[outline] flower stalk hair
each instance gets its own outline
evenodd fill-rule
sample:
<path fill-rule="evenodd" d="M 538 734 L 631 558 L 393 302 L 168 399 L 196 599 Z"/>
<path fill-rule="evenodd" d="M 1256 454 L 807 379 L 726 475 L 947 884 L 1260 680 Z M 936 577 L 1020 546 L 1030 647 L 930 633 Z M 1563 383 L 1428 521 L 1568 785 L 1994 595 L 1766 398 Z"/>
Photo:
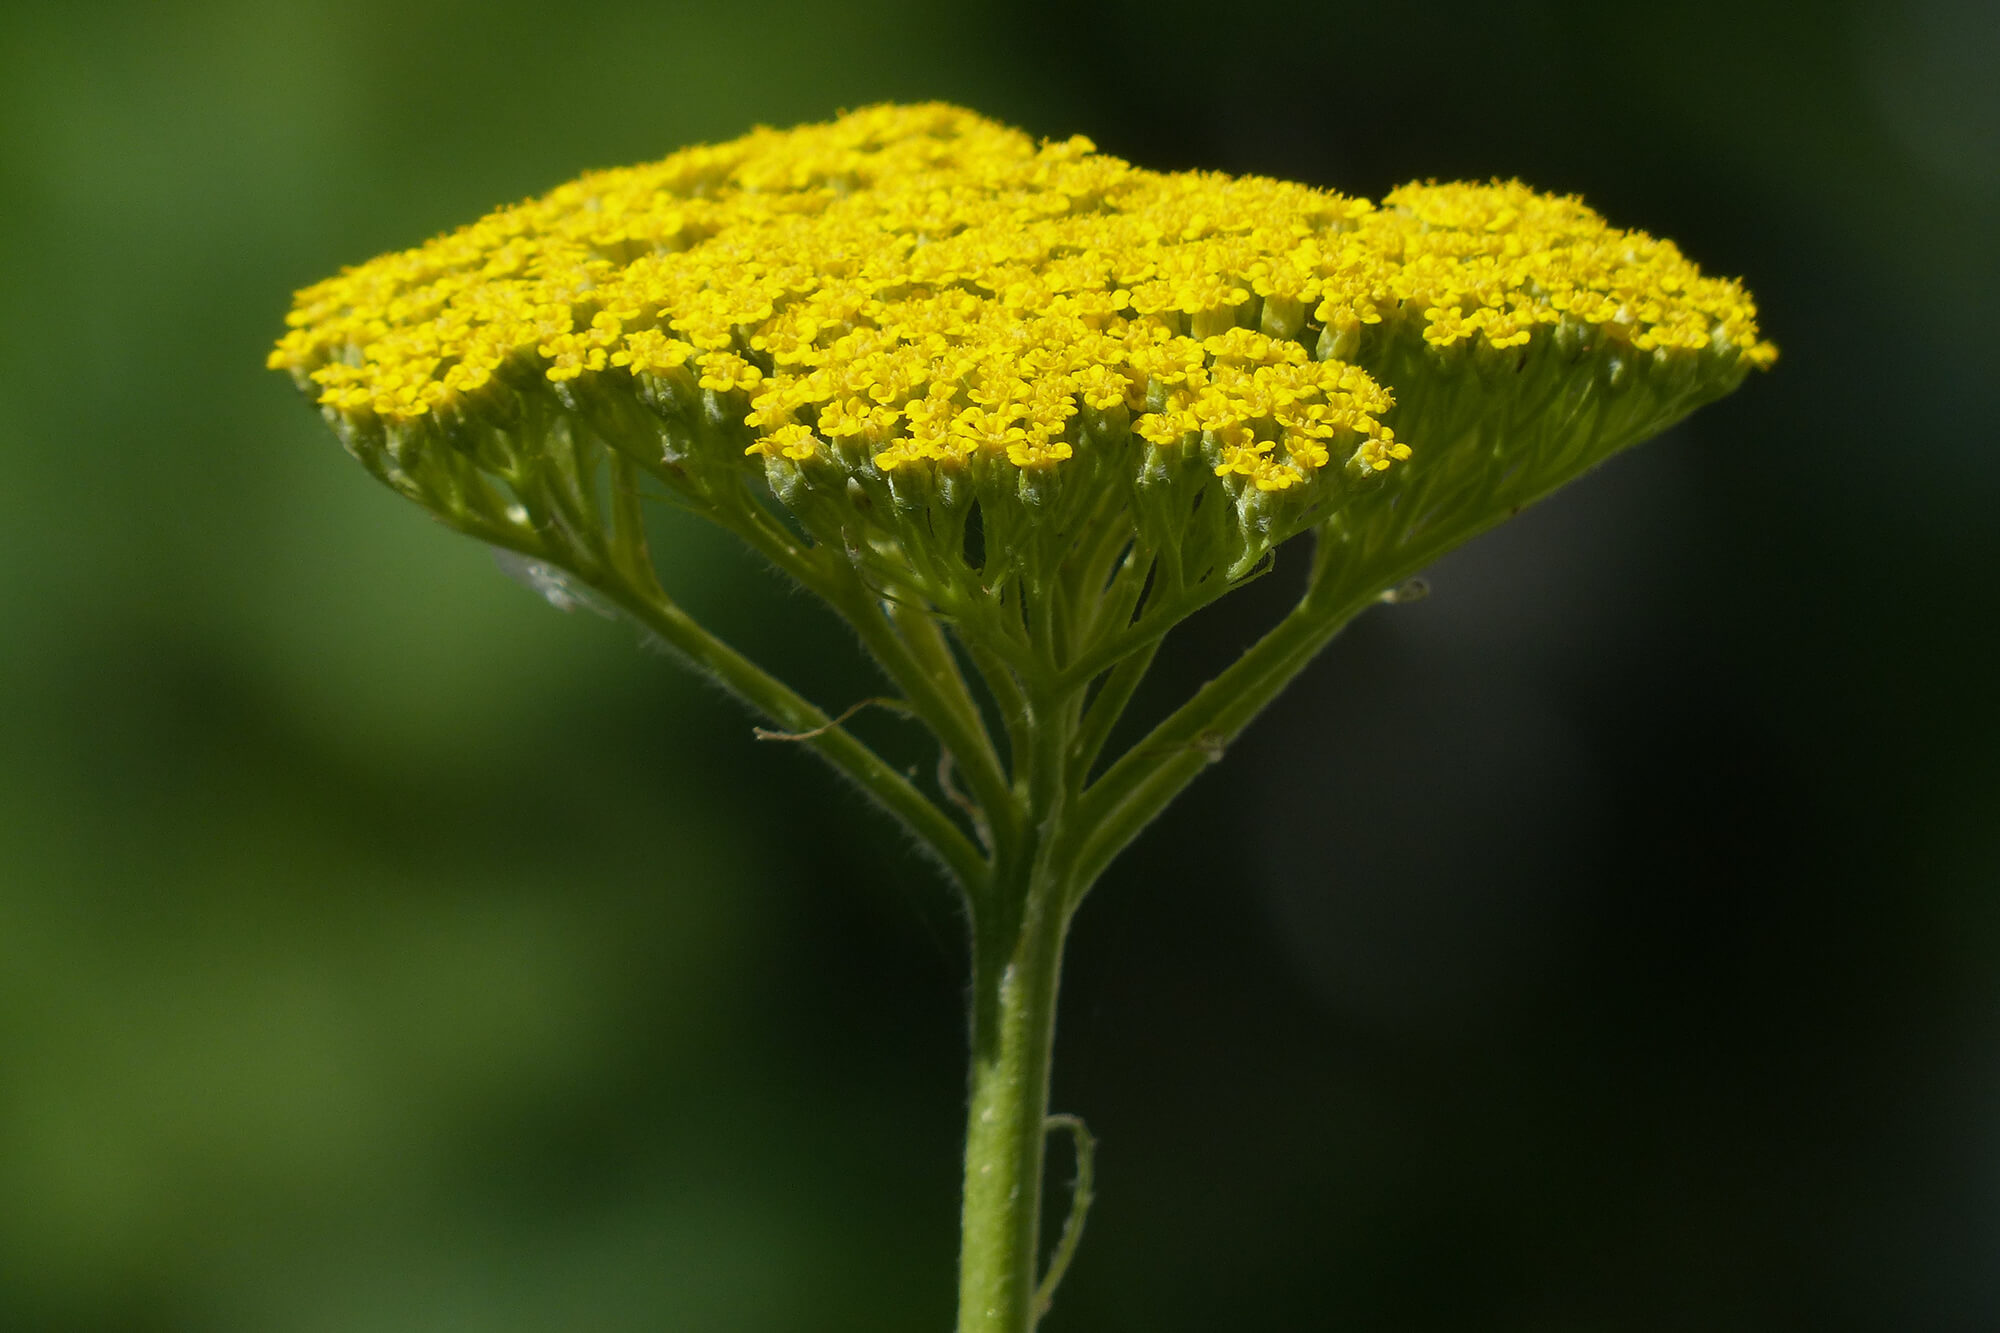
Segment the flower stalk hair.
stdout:
<path fill-rule="evenodd" d="M 302 291 L 269 364 L 292 373 L 357 460 L 442 521 L 641 624 L 750 706 L 767 730 L 813 748 L 927 847 L 962 897 L 970 932 L 971 1062 L 958 1325 L 961 1333 L 1015 1333 L 1035 1327 L 1081 1232 L 1092 1140 L 1080 1121 L 1046 1112 L 1064 932 L 1092 882 L 1348 621 L 1449 549 L 1737 385 L 1776 358 L 1739 283 L 1704 275 L 1669 242 L 1612 227 L 1582 203 L 1511 183 L 1406 185 L 1377 202 L 1270 179 L 1141 170 L 1075 139 L 1043 143 L 958 108 L 888 105 L 588 176 L 405 252 L 383 256 Z M 936 786 L 904 776 L 831 716 L 693 621 L 647 553 L 647 506 L 669 502 L 720 524 L 839 613 L 943 752 Z M 1116 758 L 1106 748 L 1170 629 L 1295 551 L 1310 533 L 1306 591 L 1264 638 Z M 1045 1134 L 1074 1133 L 1081 1181 L 1048 1281 L 1038 1278 Z"/>

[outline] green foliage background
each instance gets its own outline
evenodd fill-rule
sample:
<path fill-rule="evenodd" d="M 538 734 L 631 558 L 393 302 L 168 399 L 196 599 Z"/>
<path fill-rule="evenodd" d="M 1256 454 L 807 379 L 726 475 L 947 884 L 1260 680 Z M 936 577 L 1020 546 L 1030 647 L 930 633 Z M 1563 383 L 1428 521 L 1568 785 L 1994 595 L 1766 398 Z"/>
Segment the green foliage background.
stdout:
<path fill-rule="evenodd" d="M 2000 301 L 2000 22 L 1977 0 L 1800 8 L 1770 0 L 1668 6 L 969 4 L 543 6 L 518 0 L 0 7 L 0 1196 L 0 1200 L 0 1328 L 47 1333 L 399 1333 L 403 1330 L 939 1330 L 950 1323 L 960 1101 L 959 947 L 951 909 L 894 832 L 804 755 L 750 741 L 747 718 L 605 621 L 558 615 L 364 475 L 263 357 L 295 287 L 576 174 L 876 100 L 941 97 L 1156 166 L 1269 172 L 1375 195 L 1404 178 L 1521 174 L 1747 278 L 1786 357 L 1776 373 L 1445 563 L 1430 601 L 1366 618 L 1106 882 L 1078 923 L 1055 1094 L 1104 1140 L 1093 1228 L 1050 1329 L 1976 1329 L 2000 1325 L 2000 693 L 1992 686 L 2000 476 L 1990 322 Z M 662 529 L 669 588 L 831 709 L 877 689 L 831 619 L 701 530 Z M 1284 596 L 1276 581 L 1189 631 L 1159 702 L 1225 663 Z"/>

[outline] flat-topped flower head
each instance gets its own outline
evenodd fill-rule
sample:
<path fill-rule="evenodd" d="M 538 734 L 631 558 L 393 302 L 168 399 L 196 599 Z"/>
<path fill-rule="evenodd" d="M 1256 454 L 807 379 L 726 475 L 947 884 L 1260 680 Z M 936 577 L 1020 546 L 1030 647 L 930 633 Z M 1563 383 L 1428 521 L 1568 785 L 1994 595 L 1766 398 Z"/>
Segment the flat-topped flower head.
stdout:
<path fill-rule="evenodd" d="M 1280 180 L 1144 171 L 1076 139 L 1042 143 L 961 109 L 928 105 L 872 107 L 829 122 L 686 150 L 646 166 L 594 173 L 412 250 L 384 256 L 303 291 L 271 360 L 312 392 L 351 448 L 390 482 L 459 525 L 525 549 L 545 548 L 564 519 L 539 492 L 557 483 L 587 500 L 593 487 L 571 473 L 607 448 L 718 515 L 773 497 L 802 534 L 871 566 L 871 578 L 946 607 L 1016 576 L 1037 585 L 1078 545 L 1140 543 L 1188 584 L 1241 578 L 1283 539 L 1316 524 L 1364 552 L 1473 531 L 1716 395 L 1775 357 L 1739 284 L 1705 276 L 1669 243 L 1612 228 L 1583 204 L 1510 183 L 1406 186 L 1376 203 Z"/>
<path fill-rule="evenodd" d="M 760 735 L 812 747 L 899 821 L 960 888 L 970 935 L 972 1044 L 960 1280 L 960 1333 L 1027 1333 L 1074 1252 L 1091 1194 L 1091 1137 L 1076 1118 L 1047 1116 L 1048 1069 L 1063 932 L 1091 882 L 1352 619 L 1438 555 L 1773 363 L 1739 284 L 1704 275 L 1671 244 L 1610 226 L 1587 206 L 1512 183 L 1407 185 L 1376 202 L 1279 180 L 1138 169 L 1077 138 L 1045 143 L 951 106 L 885 106 L 595 174 L 304 290 L 271 360 L 311 394 L 348 448 L 388 485 L 502 552 L 502 563 L 554 601 L 627 615 L 762 716 Z M 697 624 L 665 591 L 646 545 L 649 500 L 690 509 L 727 528 L 841 615 L 896 693 L 881 700 L 938 741 L 935 792 L 846 726 L 857 709 L 820 708 Z M 1314 553 L 1296 605 L 1120 755 L 1112 745 L 1168 632 L 1275 561 L 1279 544 L 1310 530 Z M 1044 1135 L 1070 1128 L 1078 1167 L 1071 1212 L 1045 1270 L 1039 1234 Z"/>

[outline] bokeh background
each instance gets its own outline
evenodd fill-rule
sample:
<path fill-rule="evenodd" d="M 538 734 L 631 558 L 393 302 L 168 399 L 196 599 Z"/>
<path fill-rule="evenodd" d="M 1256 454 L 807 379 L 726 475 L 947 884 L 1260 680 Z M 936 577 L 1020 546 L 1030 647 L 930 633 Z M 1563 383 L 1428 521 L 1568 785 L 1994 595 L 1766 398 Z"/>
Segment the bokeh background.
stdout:
<path fill-rule="evenodd" d="M 959 928 L 949 901 L 894 831 L 796 749 L 752 743 L 748 718 L 607 621 L 558 614 L 361 473 L 263 356 L 296 286 L 599 167 L 883 99 L 945 98 L 1154 166 L 1265 172 L 1374 195 L 1409 177 L 1518 175 L 1678 241 L 1705 266 L 1746 276 L 1785 355 L 1776 372 L 1443 563 L 1427 602 L 1370 613 L 1103 883 L 1077 923 L 1055 1092 L 1101 1136 L 1100 1203 L 1049 1330 L 1982 1330 L 2000 1327 L 2000 722 L 1991 633 L 2000 604 L 2000 408 L 1991 329 L 2000 289 L 2000 11 L 1989 1 L 1456 4 L 854 3 L 551 6 L 523 0 L 10 4 L 0 14 L 0 1328 L 38 1333 L 432 1333 L 437 1330 L 928 1330 L 951 1326 L 962 1075 Z M 830 708 L 876 691 L 840 628 L 715 537 L 681 526 L 663 539 L 671 589 Z M 1277 612 L 1278 578 L 1186 633 L 1153 701 L 1193 687 Z"/>

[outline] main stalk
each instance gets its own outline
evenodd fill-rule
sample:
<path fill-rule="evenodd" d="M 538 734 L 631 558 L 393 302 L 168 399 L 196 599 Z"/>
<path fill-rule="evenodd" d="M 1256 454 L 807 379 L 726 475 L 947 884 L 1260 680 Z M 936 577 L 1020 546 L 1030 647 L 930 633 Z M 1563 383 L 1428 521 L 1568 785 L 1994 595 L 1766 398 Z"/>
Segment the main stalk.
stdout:
<path fill-rule="evenodd" d="M 991 874 L 972 895 L 971 1053 L 963 1203 L 958 1333 L 1032 1333 L 1048 1302 L 1037 1281 L 1051 1062 L 1061 965 L 1068 922 L 1091 881 L 1299 671 L 1337 630 L 1377 596 L 1331 579 L 1339 549 L 1322 542 L 1303 599 L 1288 617 L 1093 782 L 1085 784 L 1097 750 L 1130 696 L 1132 681 L 1109 680 L 1085 709 L 1085 688 L 1057 673 L 1021 685 L 1018 708 L 1008 709 L 1015 768 L 1004 820 L 994 821 Z M 1078 1234 L 1088 1190 L 1079 1189 L 1052 1274 L 1057 1278 Z M 1088 1134 L 1076 1123 L 1080 1182 L 1087 1174 Z M 1151 652 L 1141 648 L 1132 673 L 1142 675 Z"/>
<path fill-rule="evenodd" d="M 1072 797 L 1069 749 L 1078 729 L 1076 691 L 1027 694 L 1015 733 L 1026 751 L 1018 756 L 1013 833 L 997 846 L 993 879 L 973 908 L 969 1094 L 963 1200 L 958 1333 L 1032 1333 L 1042 1311 L 1037 1282 L 1046 1131 L 1055 1018 L 1065 935 L 1081 887 L 1074 882 L 1074 852 L 1063 832 Z"/>
<path fill-rule="evenodd" d="M 971 1036 L 972 1044 L 962 1220 L 959 1333 L 1027 1333 L 1035 1327 L 1045 1137 L 1055 1016 L 1067 914 L 1061 883 L 1029 883 L 1027 909 L 1013 931 L 992 930 L 975 947 Z"/>

